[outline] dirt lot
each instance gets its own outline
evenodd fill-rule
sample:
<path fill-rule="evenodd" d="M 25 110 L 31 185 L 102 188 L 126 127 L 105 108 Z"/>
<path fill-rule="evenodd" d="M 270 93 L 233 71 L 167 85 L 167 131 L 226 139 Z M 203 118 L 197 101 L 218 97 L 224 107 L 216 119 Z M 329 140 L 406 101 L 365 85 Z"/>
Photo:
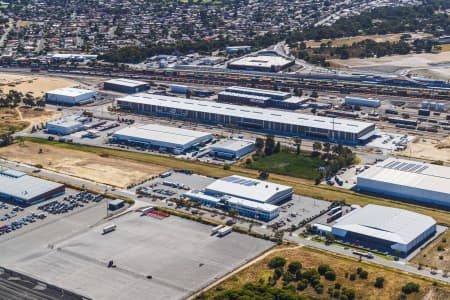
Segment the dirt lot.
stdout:
<path fill-rule="evenodd" d="M 232 289 L 240 287 L 249 282 L 256 283 L 262 278 L 266 283 L 268 279 L 274 272 L 267 267 L 269 260 L 275 256 L 280 256 L 287 259 L 287 263 L 294 261 L 299 261 L 302 265 L 302 272 L 311 268 L 316 268 L 321 264 L 328 264 L 336 273 L 336 281 L 330 281 L 326 280 L 322 277 L 320 281 L 324 286 L 324 293 L 320 296 L 316 293 L 312 287 L 308 286 L 301 294 L 310 296 L 313 298 L 328 299 L 327 294 L 328 287 L 334 287 L 335 283 L 339 282 L 342 287 L 355 289 L 356 299 L 374 300 L 383 299 L 398 299 L 401 293 L 401 287 L 409 282 L 414 282 L 420 285 L 420 292 L 408 295 L 407 299 L 422 299 L 424 295 L 430 293 L 429 297 L 438 293 L 446 297 L 441 299 L 449 299 L 450 295 L 450 288 L 447 284 L 439 287 L 434 287 L 431 281 L 425 280 L 411 275 L 364 262 L 359 262 L 353 259 L 339 256 L 335 254 L 304 247 L 296 249 L 290 249 L 270 255 L 252 265 L 218 286 L 218 287 L 206 293 L 204 298 L 199 297 L 199 299 L 213 299 L 216 292 L 225 289 Z M 352 282 L 345 274 L 349 275 L 356 272 L 357 267 L 360 267 L 368 272 L 368 279 L 362 279 L 358 278 Z M 384 287 L 380 289 L 374 287 L 375 277 L 384 277 Z M 276 286 L 281 287 L 282 280 L 280 279 Z M 428 299 L 437 299 L 432 297 Z"/>
<path fill-rule="evenodd" d="M 356 42 L 360 42 L 364 40 L 369 39 L 373 40 L 377 42 L 384 42 L 388 41 L 392 42 L 400 40 L 402 33 L 397 34 L 373 35 L 367 35 L 351 37 L 341 38 L 331 40 L 327 39 L 321 40 L 320 42 L 314 41 L 307 41 L 306 44 L 309 47 L 320 47 L 320 43 L 327 43 L 328 41 L 332 41 L 332 45 L 336 47 L 344 45 L 351 45 Z M 424 33 L 408 33 L 412 35 L 412 39 L 416 39 L 425 37 L 431 35 Z"/>
<path fill-rule="evenodd" d="M 24 93 L 31 92 L 35 97 L 39 97 L 43 96 L 47 92 L 56 89 L 66 87 L 72 87 L 77 85 L 77 83 L 73 81 L 65 79 L 59 78 L 39 76 L 30 76 L 16 75 L 0 73 L 0 88 L 5 94 L 10 90 L 15 90 Z"/>
<path fill-rule="evenodd" d="M 32 165 L 40 164 L 47 169 L 96 182 L 124 188 L 134 183 L 137 183 L 168 170 L 166 167 L 147 164 L 142 164 L 128 160 L 109 157 L 108 156 L 65 149 L 65 150 L 45 145 L 42 145 L 30 142 L 25 142 L 22 144 L 15 144 L 11 146 L 0 149 L 0 157 L 7 159 Z"/>
<path fill-rule="evenodd" d="M 425 68 L 434 65 L 439 64 L 450 63 L 450 52 L 441 52 L 436 54 L 430 53 L 413 54 L 405 55 L 397 55 L 389 56 L 378 58 L 367 58 L 363 59 L 357 58 L 353 58 L 346 60 L 336 59 L 330 60 L 330 64 L 331 63 L 336 66 L 352 68 L 361 67 L 380 67 L 393 66 L 401 68 Z"/>
<path fill-rule="evenodd" d="M 436 239 L 431 243 L 411 260 L 411 262 L 417 265 L 421 264 L 423 267 L 428 268 L 434 267 L 438 269 L 438 270 L 450 272 L 450 232 L 448 229 L 444 234 Z"/>
<path fill-rule="evenodd" d="M 450 162 L 450 148 L 441 147 L 444 145 L 450 146 L 450 139 L 446 144 L 445 142 L 428 139 L 419 139 L 415 142 L 411 143 L 410 144 L 407 149 L 406 149 L 400 153 L 401 155 L 411 157 L 424 159 L 431 160 L 441 160 L 445 162 Z M 440 148 L 439 150 L 438 145 Z"/>
<path fill-rule="evenodd" d="M 18 108 L 0 108 L 0 135 L 13 131 L 17 132 L 22 130 L 35 124 L 39 124 L 58 117 L 63 113 L 52 110 L 46 109 L 43 110 L 34 108 L 24 107 L 20 107 Z"/>

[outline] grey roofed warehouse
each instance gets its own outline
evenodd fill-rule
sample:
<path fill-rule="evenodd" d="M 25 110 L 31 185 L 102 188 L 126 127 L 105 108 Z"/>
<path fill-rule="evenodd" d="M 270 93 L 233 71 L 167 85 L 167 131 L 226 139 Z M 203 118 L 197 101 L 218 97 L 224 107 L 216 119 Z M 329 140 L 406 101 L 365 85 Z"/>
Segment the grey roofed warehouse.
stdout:
<path fill-rule="evenodd" d="M 356 188 L 361 191 L 370 192 L 427 204 L 434 206 L 440 206 L 450 208 L 450 167 L 442 166 L 403 159 L 391 158 L 372 166 L 357 176 L 357 184 Z"/>
<path fill-rule="evenodd" d="M 148 125 L 137 126 L 124 128 L 115 132 L 111 137 L 111 142 L 115 142 L 119 143 L 124 142 L 130 144 L 137 144 L 145 147 L 161 149 L 165 148 L 170 151 L 176 154 L 179 154 L 199 145 L 209 142 L 213 139 L 213 135 L 209 133 L 166 126 L 155 124 L 146 124 Z"/>
<path fill-rule="evenodd" d="M 65 185 L 30 176 L 22 172 L 10 169 L 0 170 L 0 198 L 11 201 L 27 205 L 29 205 L 37 203 L 64 193 L 65 189 Z"/>
<path fill-rule="evenodd" d="M 109 90 L 111 90 L 119 92 L 132 94 L 133 93 L 142 92 L 147 90 L 150 89 L 150 84 L 146 82 L 133 80 L 122 78 L 116 78 L 104 82 L 104 89 Z"/>
<path fill-rule="evenodd" d="M 323 117 L 278 110 L 210 102 L 176 97 L 141 93 L 117 99 L 118 106 L 122 109 L 144 114 L 152 114 L 183 119 L 187 119 L 206 123 L 238 126 L 252 130 L 262 131 L 286 135 L 301 136 L 317 139 L 356 144 L 372 137 L 375 133 L 375 124 L 353 120 Z"/>
<path fill-rule="evenodd" d="M 332 228 L 332 233 L 336 236 L 340 237 L 352 242 L 357 242 L 364 245 L 372 246 L 388 251 L 399 251 L 405 255 L 422 244 L 436 232 L 436 221 L 431 217 L 406 210 L 370 204 L 362 208 L 357 209 L 345 215 L 336 221 Z"/>

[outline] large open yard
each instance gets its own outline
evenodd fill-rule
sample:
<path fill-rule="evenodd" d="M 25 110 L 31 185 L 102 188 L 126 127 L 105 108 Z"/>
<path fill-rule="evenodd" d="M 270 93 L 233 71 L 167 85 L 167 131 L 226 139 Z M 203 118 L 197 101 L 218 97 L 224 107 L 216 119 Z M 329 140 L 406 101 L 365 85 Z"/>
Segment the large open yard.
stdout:
<path fill-rule="evenodd" d="M 407 299 L 424 299 L 424 297 L 431 297 L 425 299 L 449 299 L 450 295 L 450 286 L 439 283 L 435 287 L 431 280 L 425 279 L 396 270 L 383 267 L 366 262 L 359 262 L 355 259 L 340 256 L 335 254 L 306 247 L 300 248 L 290 248 L 275 252 L 238 273 L 199 297 L 197 299 L 214 299 L 215 296 L 223 294 L 223 291 L 231 289 L 238 289 L 247 283 L 252 283 L 257 284 L 262 281 L 264 286 L 269 280 L 269 277 L 274 275 L 274 270 L 269 268 L 267 264 L 273 257 L 278 256 L 285 258 L 287 261 L 286 266 L 291 262 L 297 261 L 302 264 L 301 272 L 312 268 L 317 269 L 320 264 L 328 264 L 335 272 L 336 276 L 336 280 L 327 280 L 322 275 L 320 282 L 323 286 L 323 294 L 318 294 L 309 284 L 306 290 L 294 292 L 301 295 L 305 295 L 309 296 L 313 299 L 330 299 L 328 292 L 330 287 L 335 294 L 335 284 L 340 283 L 339 293 L 345 288 L 355 290 L 356 299 L 372 300 L 387 299 L 398 299 L 402 293 L 401 289 L 406 283 L 411 282 L 418 283 L 420 287 L 419 292 L 408 295 Z M 368 272 L 368 279 L 362 279 L 357 275 L 355 280 L 350 280 L 351 274 L 356 274 L 359 267 Z M 383 288 L 376 288 L 374 284 L 377 277 L 384 277 L 384 284 Z M 294 280 L 287 284 L 296 290 L 298 281 Z M 282 285 L 282 277 L 277 282 L 275 286 L 281 289 Z M 443 298 L 434 298 L 430 296 L 438 294 Z M 218 298 L 216 299 L 230 299 L 232 298 Z"/>
<path fill-rule="evenodd" d="M 33 108 L 27 107 L 19 107 L 17 108 L 0 108 L 0 135 L 5 134 L 11 132 L 17 132 L 22 130 L 32 125 L 42 123 L 55 118 L 61 115 L 61 113 L 53 110 Z"/>
<path fill-rule="evenodd" d="M 168 170 L 168 168 L 160 165 L 144 164 L 129 160 L 124 159 L 120 159 L 103 154 L 95 154 L 72 150 L 63 150 L 49 146 L 26 141 L 23 143 L 18 143 L 8 147 L 0 148 L 0 157 L 7 159 L 32 165 L 40 165 L 47 169 L 96 182 L 124 188 L 133 183 L 137 183 Z"/>
<path fill-rule="evenodd" d="M 258 161 L 253 161 L 250 168 L 269 172 L 297 177 L 309 179 L 315 179 L 319 174 L 319 167 L 326 163 L 317 157 L 312 157 L 308 154 L 303 154 L 297 155 L 293 153 L 279 152 L 269 156 L 259 157 Z"/>
<path fill-rule="evenodd" d="M 210 235 L 211 227 L 200 223 L 183 219 L 174 216 L 161 220 L 131 212 L 107 223 L 117 225 L 117 230 L 102 236 L 102 229 L 106 223 L 98 224 L 93 217 L 88 218 L 89 214 L 97 213 L 100 209 L 95 208 L 73 216 L 62 218 L 57 222 L 28 232 L 9 240 L 0 240 L 1 253 L 0 264 L 43 281 L 68 289 L 94 299 L 150 299 L 154 300 L 183 299 L 190 294 L 207 285 L 273 246 L 272 242 L 233 232 L 222 238 Z M 107 268 L 109 260 L 113 260 L 115 267 Z"/>
<path fill-rule="evenodd" d="M 401 155 L 420 159 L 424 159 L 433 161 L 440 160 L 449 163 L 450 161 L 450 139 L 438 141 L 437 140 L 425 139 L 420 138 L 414 142 L 409 144 L 405 150 L 401 152 Z"/>

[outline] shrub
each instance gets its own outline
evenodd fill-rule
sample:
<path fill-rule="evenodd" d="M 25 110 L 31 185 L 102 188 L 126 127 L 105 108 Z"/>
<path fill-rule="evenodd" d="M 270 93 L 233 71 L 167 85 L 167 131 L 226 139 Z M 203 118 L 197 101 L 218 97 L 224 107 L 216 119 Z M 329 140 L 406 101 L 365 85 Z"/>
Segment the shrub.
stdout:
<path fill-rule="evenodd" d="M 383 288 L 384 286 L 384 278 L 382 277 L 377 277 L 374 285 L 377 288 Z"/>
<path fill-rule="evenodd" d="M 300 262 L 291 262 L 288 266 L 288 272 L 293 273 L 291 274 L 296 274 L 300 269 L 301 271 L 302 265 Z"/>
<path fill-rule="evenodd" d="M 444 251 L 445 249 L 443 245 L 438 245 L 437 250 L 440 251 Z"/>
<path fill-rule="evenodd" d="M 324 275 L 325 279 L 329 280 L 330 281 L 334 281 L 336 279 L 336 275 L 335 271 L 331 270 L 327 271 Z"/>
<path fill-rule="evenodd" d="M 356 274 L 353 273 L 349 275 L 351 276 L 349 277 L 350 281 L 352 281 L 356 280 Z"/>
<path fill-rule="evenodd" d="M 358 267 L 357 270 L 357 274 L 359 275 L 363 269 L 360 267 Z"/>
<path fill-rule="evenodd" d="M 339 290 L 340 288 L 341 290 L 341 284 L 337 282 L 337 284 L 336 282 L 334 288 Z"/>
<path fill-rule="evenodd" d="M 231 168 L 232 167 L 228 164 L 224 164 L 223 169 L 226 170 L 230 170 Z"/>
<path fill-rule="evenodd" d="M 364 270 L 363 270 L 359 273 L 359 277 L 362 279 L 367 279 L 368 277 L 368 272 Z"/>
<path fill-rule="evenodd" d="M 274 271 L 273 278 L 275 281 L 279 279 L 283 274 L 283 269 L 281 268 L 276 268 Z"/>
<path fill-rule="evenodd" d="M 277 256 L 275 257 L 274 257 L 269 261 L 268 266 L 269 268 L 273 268 L 284 267 L 286 263 L 286 259 L 285 259 L 281 257 Z"/>
<path fill-rule="evenodd" d="M 414 292 L 419 292 L 420 287 L 419 284 L 412 282 L 408 282 L 407 284 L 402 287 L 402 292 L 406 294 L 410 294 Z"/>
<path fill-rule="evenodd" d="M 320 266 L 319 264 L 318 271 L 320 275 L 324 275 L 327 271 L 331 270 L 330 266 L 326 264 L 321 264 Z"/>
<path fill-rule="evenodd" d="M 300 291 L 302 291 L 307 288 L 308 284 L 308 281 L 306 280 L 301 280 L 297 285 L 297 289 Z"/>
<path fill-rule="evenodd" d="M 317 292 L 315 293 L 322 294 L 324 290 L 324 286 L 323 285 L 319 283 L 320 284 L 316 284 L 314 287 L 314 290 Z"/>

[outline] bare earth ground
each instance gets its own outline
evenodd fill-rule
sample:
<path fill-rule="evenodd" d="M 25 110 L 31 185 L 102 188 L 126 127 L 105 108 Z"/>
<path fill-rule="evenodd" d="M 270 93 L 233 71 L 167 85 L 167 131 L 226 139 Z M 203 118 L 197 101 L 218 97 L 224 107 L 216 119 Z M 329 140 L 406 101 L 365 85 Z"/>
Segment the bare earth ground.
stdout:
<path fill-rule="evenodd" d="M 437 64 L 450 63 L 450 52 L 441 52 L 436 54 L 432 53 L 411 54 L 405 55 L 397 55 L 389 56 L 378 58 L 367 58 L 363 59 L 357 58 L 352 58 L 347 60 L 335 59 L 329 61 L 337 66 L 343 67 L 354 68 L 358 67 L 387 66 L 393 66 L 407 68 L 425 68 Z"/>
<path fill-rule="evenodd" d="M 10 160 L 25 163 L 31 165 L 35 165 L 39 164 L 47 169 L 100 183 L 114 186 L 124 188 L 131 184 L 141 182 L 145 180 L 168 170 L 169 169 L 161 166 L 142 164 L 128 160 L 106 157 L 102 157 L 96 154 L 65 149 L 65 150 L 45 145 L 42 145 L 30 142 L 26 142 L 22 144 L 16 144 L 0 149 L 0 157 Z M 43 149 L 40 155 L 39 149 Z"/>
<path fill-rule="evenodd" d="M 433 242 L 426 246 L 424 250 L 420 251 L 411 261 L 413 263 L 417 265 L 422 264 L 424 267 L 429 268 L 434 267 L 438 269 L 438 270 L 450 272 L 450 231 L 448 230 L 440 236 L 441 237 L 436 238 Z M 439 251 L 438 248 L 440 246 L 444 248 Z"/>
<path fill-rule="evenodd" d="M 400 38 L 403 33 L 399 33 L 397 34 L 373 35 L 367 35 L 350 37 L 334 39 L 332 40 L 328 39 L 324 39 L 319 42 L 315 41 L 306 41 L 306 45 L 313 48 L 316 47 L 320 47 L 320 43 L 327 43 L 328 41 L 332 41 L 332 45 L 336 47 L 344 45 L 351 45 L 356 42 L 360 42 L 364 40 L 369 39 L 373 40 L 377 42 L 382 42 L 391 41 L 391 42 L 400 40 Z M 412 39 L 416 39 L 426 37 L 431 35 L 425 33 L 408 33 L 412 35 Z"/>
<path fill-rule="evenodd" d="M 72 87 L 77 85 L 77 83 L 73 81 L 66 79 L 50 77 L 42 76 L 34 76 L 14 75 L 10 74 L 0 73 L 0 88 L 5 94 L 10 90 L 15 90 L 24 93 L 31 92 L 36 97 L 41 97 L 47 92 L 55 89 L 67 87 Z"/>
<path fill-rule="evenodd" d="M 29 122 L 31 126 L 37 124 L 44 123 L 53 119 L 54 119 L 58 118 L 62 116 L 62 112 L 57 111 L 48 109 L 42 109 L 26 107 L 19 107 L 18 110 L 20 119 L 23 121 Z"/>
<path fill-rule="evenodd" d="M 19 113 L 16 109 L 4 108 L 0 108 L 0 135 L 6 134 L 12 131 L 15 132 L 22 130 L 28 126 L 29 126 L 29 123 L 21 120 Z"/>
<path fill-rule="evenodd" d="M 52 110 L 46 109 L 41 109 L 25 107 L 20 107 L 18 108 L 0 108 L 0 135 L 13 131 L 17 132 L 37 124 L 43 123 L 58 117 L 63 113 Z"/>
<path fill-rule="evenodd" d="M 450 162 L 450 148 L 444 148 L 438 149 L 438 145 L 441 147 L 445 142 L 427 139 L 418 139 L 417 141 L 410 144 L 404 151 L 400 152 L 401 155 L 410 157 L 419 158 L 430 160 L 441 160 L 445 162 Z M 449 138 L 445 145 L 450 145 L 450 140 Z"/>

